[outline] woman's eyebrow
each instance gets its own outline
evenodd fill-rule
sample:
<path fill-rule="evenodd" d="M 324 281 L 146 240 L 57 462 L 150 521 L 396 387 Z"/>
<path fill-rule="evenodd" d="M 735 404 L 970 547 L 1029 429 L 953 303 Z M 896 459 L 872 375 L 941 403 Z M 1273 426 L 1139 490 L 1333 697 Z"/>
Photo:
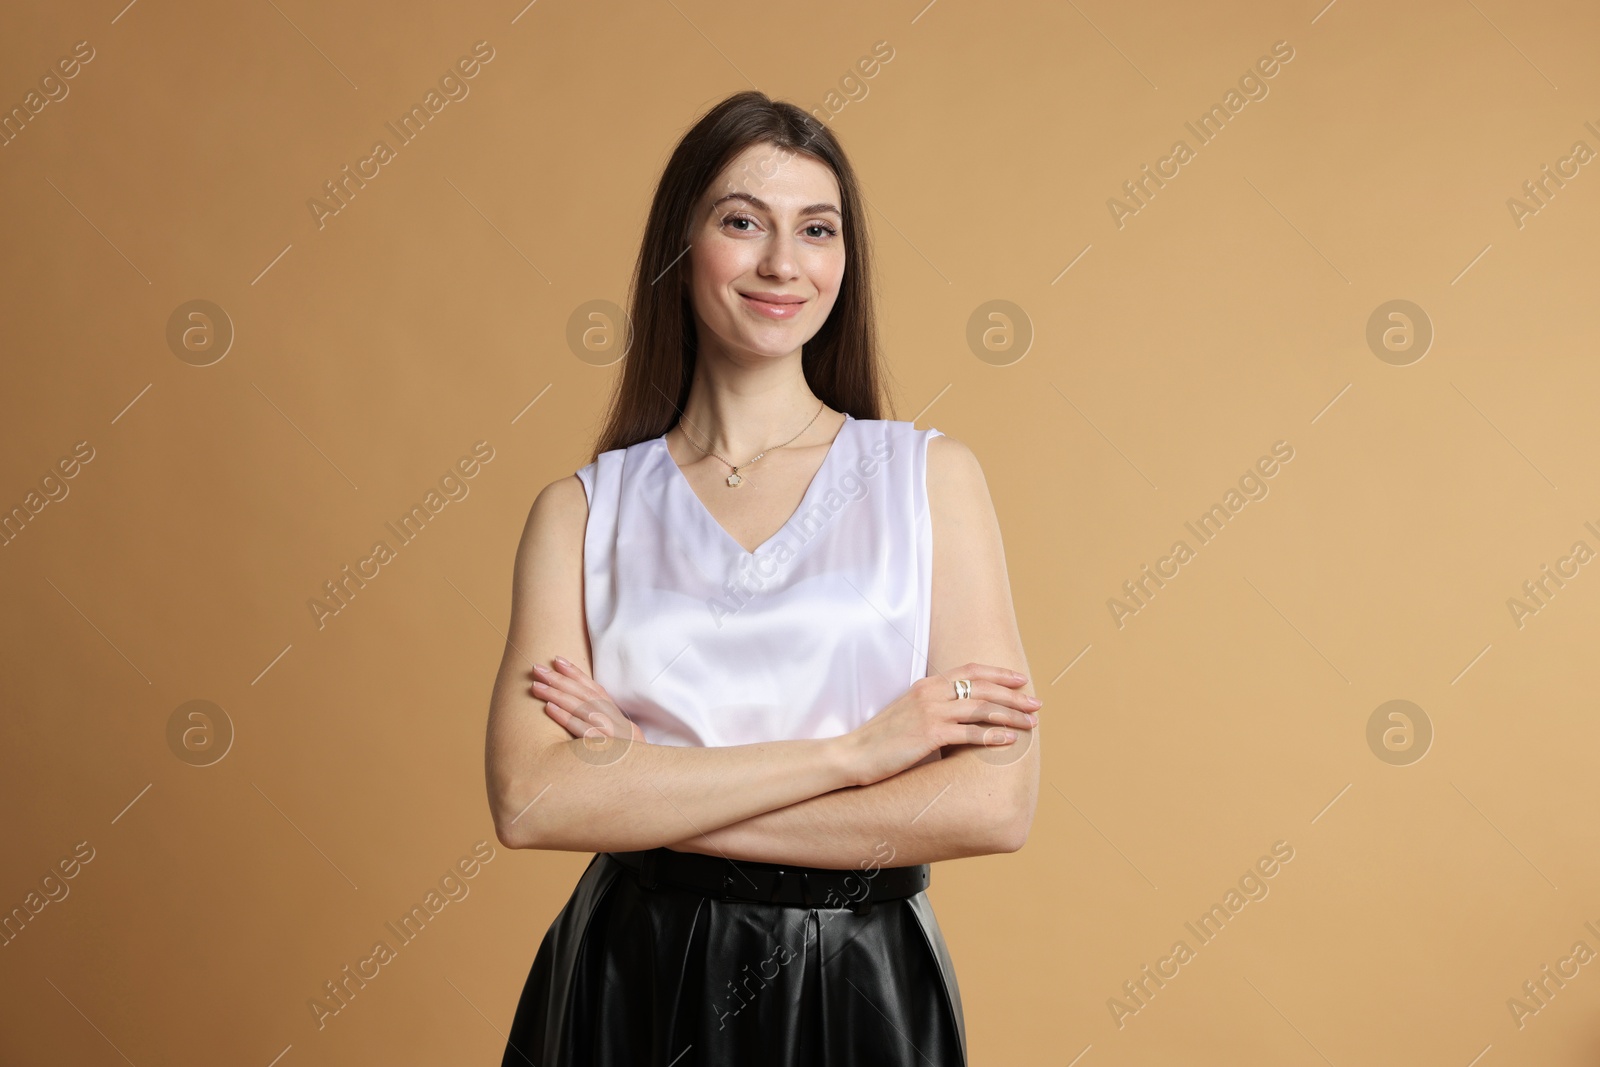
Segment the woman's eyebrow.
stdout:
<path fill-rule="evenodd" d="M 758 210 L 767 211 L 771 210 L 770 206 L 758 198 L 750 194 L 742 192 L 729 192 L 712 203 L 711 208 L 714 209 L 723 202 L 733 199 L 737 199 L 745 201 Z M 799 215 L 809 215 L 823 213 L 831 213 L 842 218 L 842 212 L 836 207 L 829 203 L 815 203 L 800 210 Z"/>

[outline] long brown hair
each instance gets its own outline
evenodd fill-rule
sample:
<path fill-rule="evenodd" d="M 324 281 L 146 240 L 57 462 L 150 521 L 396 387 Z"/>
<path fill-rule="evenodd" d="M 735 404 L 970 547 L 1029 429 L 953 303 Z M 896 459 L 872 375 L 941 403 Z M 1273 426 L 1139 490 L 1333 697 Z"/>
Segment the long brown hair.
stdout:
<path fill-rule="evenodd" d="M 686 403 L 695 371 L 696 333 L 688 281 L 687 251 L 699 200 L 723 168 L 750 145 L 770 144 L 778 155 L 803 153 L 830 168 L 839 184 L 846 267 L 839 294 L 826 322 L 802 348 L 802 370 L 807 384 L 821 401 L 858 419 L 879 419 L 885 402 L 875 326 L 870 246 L 862 198 L 852 166 L 832 131 L 798 106 L 750 90 L 731 95 L 710 109 L 678 142 L 656 187 L 630 288 L 631 339 L 591 461 L 600 453 L 659 437 L 672 428 Z"/>

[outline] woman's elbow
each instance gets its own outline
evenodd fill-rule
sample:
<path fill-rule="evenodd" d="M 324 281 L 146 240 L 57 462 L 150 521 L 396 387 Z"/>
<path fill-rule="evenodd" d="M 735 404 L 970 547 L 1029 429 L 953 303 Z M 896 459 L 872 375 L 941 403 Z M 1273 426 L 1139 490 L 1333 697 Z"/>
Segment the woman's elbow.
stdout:
<path fill-rule="evenodd" d="M 503 799 L 491 806 L 495 835 L 501 845 L 509 849 L 529 849 L 539 847 L 536 840 L 537 825 L 535 821 Z"/>
<path fill-rule="evenodd" d="M 1030 831 L 1033 818 L 1032 806 L 1013 812 L 1010 817 L 1002 821 L 997 829 L 996 852 L 1005 853 L 1015 853 L 1023 847 Z"/>
<path fill-rule="evenodd" d="M 551 786 L 532 787 L 528 778 L 519 778 L 490 791 L 490 811 L 496 836 L 502 845 L 509 849 L 537 849 L 550 847 L 540 803 Z"/>
<path fill-rule="evenodd" d="M 1028 788 L 1012 798 L 1003 818 L 999 819 L 995 828 L 995 843 L 997 852 L 1012 853 L 1019 851 L 1026 842 L 1035 814 L 1037 792 Z"/>
<path fill-rule="evenodd" d="M 550 818 L 551 794 L 559 796 L 568 784 L 561 773 L 564 769 L 563 750 L 569 747 L 566 742 L 556 741 L 530 751 L 526 749 L 514 759 L 491 747 L 488 763 L 488 801 L 496 835 L 503 846 L 510 849 L 559 849 L 566 846 L 551 841 L 552 822 L 561 822 Z"/>

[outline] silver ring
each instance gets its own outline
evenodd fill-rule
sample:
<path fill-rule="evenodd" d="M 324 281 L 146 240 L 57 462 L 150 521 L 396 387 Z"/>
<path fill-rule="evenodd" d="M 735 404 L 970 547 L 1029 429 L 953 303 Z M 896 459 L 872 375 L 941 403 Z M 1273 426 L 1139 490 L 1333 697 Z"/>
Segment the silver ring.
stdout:
<path fill-rule="evenodd" d="M 956 699 L 969 699 L 971 695 L 971 686 L 970 681 L 963 679 L 954 680 L 954 684 L 956 695 Z"/>

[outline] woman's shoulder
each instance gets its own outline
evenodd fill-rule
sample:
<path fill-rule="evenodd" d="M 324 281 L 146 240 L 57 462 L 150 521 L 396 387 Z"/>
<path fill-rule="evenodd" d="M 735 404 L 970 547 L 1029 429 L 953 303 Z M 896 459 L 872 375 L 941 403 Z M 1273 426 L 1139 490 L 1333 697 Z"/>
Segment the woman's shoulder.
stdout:
<path fill-rule="evenodd" d="M 598 453 L 591 461 L 576 471 L 575 476 L 582 482 L 584 489 L 592 491 L 597 473 L 609 474 L 640 463 L 655 448 L 661 444 L 662 439 L 657 437 Z"/>
<path fill-rule="evenodd" d="M 913 421 L 905 420 L 875 419 L 858 419 L 852 416 L 851 420 L 863 436 L 874 439 L 904 440 L 935 439 L 942 435 L 942 431 L 935 428 L 918 429 Z"/>
<path fill-rule="evenodd" d="M 647 450 L 658 443 L 659 437 L 599 453 L 592 460 L 572 473 L 555 479 L 544 486 L 533 500 L 528 519 L 528 530 L 539 529 L 555 536 L 581 541 L 592 507 L 605 508 L 610 500 L 612 508 L 623 487 L 619 479 L 623 469 L 645 455 Z"/>
<path fill-rule="evenodd" d="M 593 468 L 591 464 L 577 472 L 557 478 L 544 486 L 536 496 L 530 509 L 529 525 L 550 525 L 569 528 L 583 525 L 588 515 L 590 482 L 584 475 Z"/>
<path fill-rule="evenodd" d="M 980 461 L 970 447 L 963 441 L 937 430 L 930 430 L 926 455 L 926 481 L 930 498 L 937 496 L 955 498 L 980 491 L 987 495 L 986 483 Z"/>

